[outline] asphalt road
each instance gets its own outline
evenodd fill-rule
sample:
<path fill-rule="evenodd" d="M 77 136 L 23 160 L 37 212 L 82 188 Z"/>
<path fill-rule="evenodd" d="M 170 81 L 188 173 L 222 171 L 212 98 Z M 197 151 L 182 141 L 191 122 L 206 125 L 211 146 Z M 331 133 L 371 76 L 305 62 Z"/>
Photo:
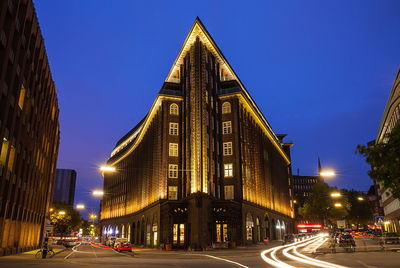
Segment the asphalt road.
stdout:
<path fill-rule="evenodd" d="M 309 244 L 288 245 L 282 246 L 279 242 L 274 242 L 268 246 L 261 245 L 247 248 L 240 248 L 232 250 L 219 250 L 195 252 L 181 251 L 168 252 L 159 250 L 141 249 L 135 250 L 135 253 L 118 253 L 111 249 L 100 248 L 95 245 L 86 244 L 82 244 L 71 250 L 72 249 L 63 252 L 50 259 L 35 259 L 33 255 L 20 254 L 11 256 L 0 257 L 0 267 L 10 268 L 35 267 L 56 267 L 58 268 L 69 267 L 144 267 L 148 268 L 155 267 L 199 267 L 203 268 L 222 267 L 275 267 L 266 261 L 260 255 L 267 250 L 270 252 L 275 251 L 275 257 L 283 262 L 277 267 L 313 267 L 318 261 L 322 261 L 334 264 L 341 265 L 347 267 L 365 267 L 369 268 L 382 267 L 400 267 L 400 253 L 396 252 L 364 252 L 346 253 L 326 254 L 318 255 L 315 259 L 312 254 L 313 250 L 321 244 L 322 240 L 315 239 L 315 241 L 309 240 Z M 296 256 L 295 247 L 297 252 L 311 259 L 314 264 L 304 263 L 305 262 L 289 258 L 282 252 L 286 249 L 286 254 Z M 271 253 L 267 253 L 266 256 L 271 257 Z M 328 267 L 330 266 L 319 265 L 319 267 Z"/>

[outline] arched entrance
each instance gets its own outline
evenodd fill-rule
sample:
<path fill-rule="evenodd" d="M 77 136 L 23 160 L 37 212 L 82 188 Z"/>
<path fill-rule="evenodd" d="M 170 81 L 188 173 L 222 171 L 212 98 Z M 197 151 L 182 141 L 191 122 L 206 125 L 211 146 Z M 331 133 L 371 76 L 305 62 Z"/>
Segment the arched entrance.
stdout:
<path fill-rule="evenodd" d="M 277 239 L 276 232 L 276 224 L 275 219 L 272 219 L 271 224 L 272 222 L 271 226 L 271 230 L 272 240 L 276 240 Z"/>
<path fill-rule="evenodd" d="M 138 220 L 136 228 L 136 244 L 141 244 L 140 236 L 141 232 L 140 226 L 140 222 Z"/>
<path fill-rule="evenodd" d="M 276 239 L 279 240 L 283 239 L 281 237 L 281 225 L 279 220 L 277 220 L 275 231 L 276 235 Z"/>
<path fill-rule="evenodd" d="M 257 239 L 256 237 L 257 242 L 261 242 L 261 231 L 260 220 L 258 216 L 256 219 L 256 233 Z"/>
<path fill-rule="evenodd" d="M 120 237 L 119 229 L 117 225 L 115 228 L 115 235 L 116 237 Z"/>
<path fill-rule="evenodd" d="M 246 217 L 246 241 L 251 242 L 249 241 L 253 242 L 253 235 L 254 223 L 253 218 L 249 212 Z"/>
<path fill-rule="evenodd" d="M 152 228 L 152 232 L 153 236 L 152 234 L 153 239 L 152 243 L 153 247 L 157 247 L 158 243 L 158 230 L 157 217 L 155 214 L 153 218 Z"/>
<path fill-rule="evenodd" d="M 270 224 L 268 215 L 265 215 L 264 224 L 265 222 L 265 237 L 268 237 L 268 239 L 272 238 L 270 236 Z"/>
<path fill-rule="evenodd" d="M 125 238 L 125 227 L 122 223 L 121 230 L 121 238 Z"/>
<path fill-rule="evenodd" d="M 140 244 L 145 245 L 145 227 L 146 229 L 144 218 L 142 218 L 141 226 L 140 239 Z"/>

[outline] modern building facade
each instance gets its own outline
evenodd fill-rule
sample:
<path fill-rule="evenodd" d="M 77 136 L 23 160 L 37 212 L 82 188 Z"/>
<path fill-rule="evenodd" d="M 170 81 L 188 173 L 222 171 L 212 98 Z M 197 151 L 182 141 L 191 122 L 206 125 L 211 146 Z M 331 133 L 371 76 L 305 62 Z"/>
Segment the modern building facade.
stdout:
<path fill-rule="evenodd" d="M 58 104 L 55 86 L 51 74 L 42 36 L 32 1 L 28 0 L 12 1 L 0 1 L 0 151 L 0 255 L 14 253 L 36 248 L 40 245 L 47 208 L 50 202 L 55 173 L 59 141 Z"/>
<path fill-rule="evenodd" d="M 75 190 L 76 180 L 77 174 L 75 170 L 69 169 L 57 169 L 56 172 L 55 180 L 54 185 L 52 202 L 62 202 L 68 204 L 72 206 L 74 205 Z"/>
<path fill-rule="evenodd" d="M 104 195 L 101 205 L 101 227 L 103 239 L 110 235 L 126 237 L 133 243 L 153 247 L 162 247 L 169 244 L 175 247 L 198 249 L 234 242 L 238 244 L 258 243 L 265 237 L 272 239 L 282 239 L 284 234 L 293 230 L 292 220 L 294 216 L 291 180 L 290 144 L 282 141 L 283 135 L 277 136 L 201 22 L 197 17 L 171 69 L 148 114 L 130 131 L 118 141 L 106 164 L 116 168 L 116 172 L 104 172 Z"/>
<path fill-rule="evenodd" d="M 377 145 L 379 143 L 385 142 L 385 134 L 390 133 L 393 128 L 399 123 L 400 117 L 400 67 L 394 81 L 380 124 L 377 137 L 375 141 Z M 400 232 L 400 200 L 394 198 L 390 193 L 389 189 L 386 189 L 383 185 L 378 182 L 378 191 L 384 212 L 385 220 L 391 223 L 387 225 L 388 231 Z"/>

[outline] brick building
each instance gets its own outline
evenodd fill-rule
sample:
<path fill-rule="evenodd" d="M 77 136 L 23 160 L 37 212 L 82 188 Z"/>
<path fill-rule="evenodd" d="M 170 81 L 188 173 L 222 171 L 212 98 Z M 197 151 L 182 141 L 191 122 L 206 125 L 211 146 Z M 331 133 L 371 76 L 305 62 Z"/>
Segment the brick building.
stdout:
<path fill-rule="evenodd" d="M 240 244 L 258 243 L 265 237 L 272 239 L 282 239 L 284 234 L 293 230 L 292 220 L 294 216 L 291 183 L 290 144 L 282 141 L 284 135 L 276 135 L 259 109 L 201 22 L 197 17 L 171 69 L 148 114 L 115 145 L 107 164 L 116 168 L 115 172 L 104 172 L 104 195 L 101 205 L 101 227 L 103 239 L 111 235 L 126 237 L 133 243 L 153 247 L 161 247 L 165 244 L 170 244 L 174 247 L 193 248 L 205 248 L 214 245 L 225 245 L 229 242 Z"/>
<path fill-rule="evenodd" d="M 28 0 L 12 1 L 0 1 L 0 151 L 0 255 L 14 253 L 36 248 L 40 245 L 47 208 L 51 199 L 51 195 L 55 173 L 59 141 L 58 104 L 55 86 L 51 74 L 42 36 L 32 1 Z"/>

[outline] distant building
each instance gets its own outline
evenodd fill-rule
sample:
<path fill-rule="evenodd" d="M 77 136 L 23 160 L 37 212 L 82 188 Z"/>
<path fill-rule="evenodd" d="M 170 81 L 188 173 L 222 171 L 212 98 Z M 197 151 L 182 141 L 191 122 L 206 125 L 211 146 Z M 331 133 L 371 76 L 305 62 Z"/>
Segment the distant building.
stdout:
<path fill-rule="evenodd" d="M 56 172 L 55 183 L 54 181 L 53 197 L 52 201 L 55 202 L 63 202 L 73 206 L 74 202 L 75 191 L 76 179 L 77 174 L 75 170 L 69 169 L 57 169 Z"/>
<path fill-rule="evenodd" d="M 366 194 L 369 203 L 370 203 L 372 210 L 373 217 L 374 216 L 379 216 L 384 215 L 383 209 L 381 205 L 381 203 L 380 196 L 377 194 L 376 185 L 371 185 L 371 186 Z"/>
<path fill-rule="evenodd" d="M 51 200 L 59 145 L 59 111 L 56 90 L 50 69 L 43 38 L 32 1 L 5 0 L 0 2 L 0 172 L 0 256 L 38 248 L 43 237 L 45 217 Z"/>
<path fill-rule="evenodd" d="M 390 133 L 393 128 L 397 125 L 400 119 L 400 67 L 397 73 L 385 108 L 380 124 L 376 140 L 376 144 L 380 143 L 385 142 L 385 134 Z M 387 225 L 388 231 L 400 232 L 400 200 L 394 198 L 390 193 L 389 189 L 385 188 L 382 184 L 378 183 L 379 185 L 378 193 L 381 199 L 384 212 L 385 220 L 391 223 Z"/>
<path fill-rule="evenodd" d="M 276 135 L 242 83 L 199 19 L 196 19 L 176 59 L 149 112 L 141 122 L 118 141 L 108 160 L 107 164 L 116 168 L 116 172 L 104 173 L 104 197 L 101 204 L 101 223 L 102 236 L 114 235 L 128 238 L 133 244 L 157 247 L 167 244 L 177 248 L 203 249 L 216 244 L 250 244 L 262 242 L 264 237 L 281 240 L 285 234 L 293 231 L 293 205 L 292 201 L 290 148 L 292 144 L 281 141 L 284 135 Z"/>

